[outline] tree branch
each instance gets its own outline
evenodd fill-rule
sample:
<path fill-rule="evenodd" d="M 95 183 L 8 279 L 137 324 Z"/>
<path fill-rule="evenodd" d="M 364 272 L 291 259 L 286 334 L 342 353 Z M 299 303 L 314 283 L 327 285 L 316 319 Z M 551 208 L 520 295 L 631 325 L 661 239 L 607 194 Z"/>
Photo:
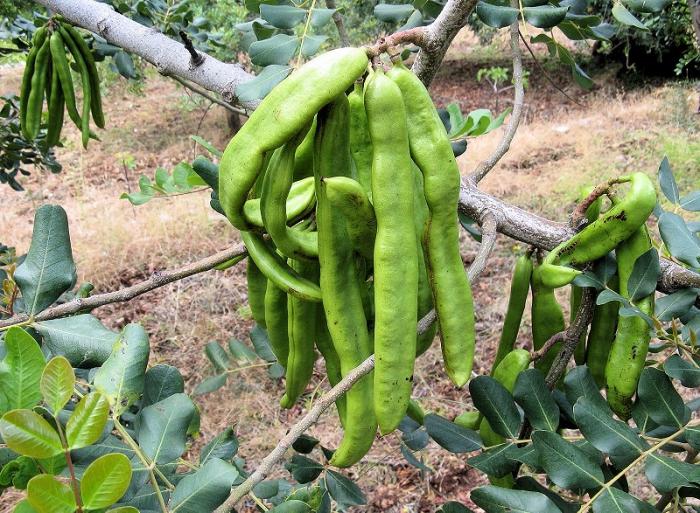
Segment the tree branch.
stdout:
<path fill-rule="evenodd" d="M 337 10 L 333 13 L 332 18 L 336 26 L 337 30 L 342 46 L 346 47 L 350 46 L 350 40 L 341 14 Z M 337 9 L 336 5 L 335 0 L 326 0 L 326 7 L 329 9 Z"/>
<path fill-rule="evenodd" d="M 216 509 L 214 513 L 227 513 L 246 495 L 269 474 L 273 467 L 284 455 L 294 441 L 310 427 L 317 422 L 321 414 L 333 404 L 338 398 L 344 394 L 361 378 L 374 369 L 374 356 L 370 356 L 361 364 L 355 368 L 327 393 L 320 397 L 305 416 L 290 429 L 277 445 L 260 463 L 255 470 L 243 483 L 232 489 L 231 493 L 224 503 Z"/>
<path fill-rule="evenodd" d="M 513 74 L 514 96 L 513 109 L 511 113 L 507 128 L 495 151 L 485 160 L 481 162 L 472 174 L 472 178 L 475 183 L 480 182 L 508 151 L 517 131 L 522 116 L 524 103 L 523 69 L 522 58 L 519 42 L 519 21 L 515 21 L 510 28 L 510 41 L 513 64 Z M 519 8 L 519 0 L 512 0 L 513 7 Z"/>
<path fill-rule="evenodd" d="M 481 219 L 482 239 L 479 251 L 468 271 L 469 279 L 472 285 L 476 282 L 483 271 L 494 248 L 497 235 L 497 226 L 496 217 L 488 211 Z"/>
<path fill-rule="evenodd" d="M 434 22 L 425 28 L 425 42 L 417 56 L 412 69 L 426 86 L 432 82 L 452 41 L 459 31 L 466 23 L 478 0 L 448 0 L 444 7 Z"/>
<path fill-rule="evenodd" d="M 62 304 L 57 305 L 40 312 L 31 321 L 43 321 L 57 318 L 84 311 L 88 311 L 107 304 L 125 302 L 145 293 L 173 282 L 214 268 L 219 265 L 237 257 L 243 257 L 247 254 L 243 243 L 200 260 L 172 270 L 157 271 L 147 280 L 119 290 L 83 298 L 77 298 Z M 20 314 L 0 321 L 0 328 L 5 328 L 30 321 L 28 314 Z"/>
<path fill-rule="evenodd" d="M 217 98 L 205 90 L 195 85 L 188 82 L 176 75 L 173 75 L 169 77 L 181 84 L 184 88 L 188 89 L 213 103 L 217 104 L 234 113 L 245 115 L 249 114 L 246 110 L 238 108 L 224 101 Z"/>
<path fill-rule="evenodd" d="M 154 65 L 160 73 L 170 76 L 177 75 L 206 89 L 220 94 L 227 103 L 235 102 L 235 89 L 238 84 L 250 81 L 254 77 L 245 71 L 240 65 L 224 63 L 202 52 L 197 54 L 204 59 L 196 66 L 192 66 L 190 54 L 182 43 L 175 41 L 156 30 L 140 24 L 118 13 L 106 4 L 90 0 L 34 0 L 39 4 L 61 15 L 72 24 L 77 25 L 98 34 L 109 42 L 139 56 Z M 260 101 L 239 102 L 245 109 L 254 109 Z"/>

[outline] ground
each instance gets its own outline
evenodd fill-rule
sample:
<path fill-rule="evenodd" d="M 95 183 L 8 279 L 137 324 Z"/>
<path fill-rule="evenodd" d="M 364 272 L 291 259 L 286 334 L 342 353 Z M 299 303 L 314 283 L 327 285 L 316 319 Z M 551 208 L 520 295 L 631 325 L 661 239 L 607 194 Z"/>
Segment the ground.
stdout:
<path fill-rule="evenodd" d="M 34 172 L 21 193 L 0 187 L 3 222 L 1 242 L 15 246 L 21 255 L 29 247 L 34 209 L 44 202 L 61 203 L 68 213 L 79 280 L 93 282 L 96 293 L 117 289 L 147 278 L 154 270 L 177 267 L 237 243 L 238 233 L 208 207 L 208 192 L 156 199 L 136 208 L 118 196 L 136 188 L 140 173 L 152 176 L 157 166 L 169 168 L 202 152 L 187 136 L 197 134 L 223 149 L 229 137 L 224 111 L 192 98 L 174 82 L 151 73 L 140 95 L 130 90 L 123 81 L 110 79 L 104 99 L 108 128 L 100 133 L 102 142 L 91 142 L 89 151 L 82 151 L 75 127 L 65 125 L 66 145 L 57 152 L 65 171 L 57 175 Z M 654 174 L 663 155 L 668 155 L 683 192 L 700 186 L 699 116 L 694 113 L 698 93 L 689 85 L 680 82 L 654 83 L 625 90 L 617 69 L 597 70 L 595 90 L 586 93 L 574 86 L 567 71 L 545 62 L 546 73 L 576 104 L 554 88 L 530 58 L 525 63 L 530 72 L 525 121 L 508 154 L 483 182 L 483 188 L 501 199 L 564 222 L 581 188 L 633 170 Z M 131 321 L 144 323 L 152 343 L 151 365 L 166 362 L 181 369 L 189 392 L 211 372 L 202 348 L 211 339 L 224 343 L 233 336 L 249 344 L 247 335 L 252 325 L 246 294 L 244 266 L 201 274 L 151 292 L 129 303 L 103 307 L 93 312 L 108 326 L 116 329 Z M 361 477 L 370 505 L 364 512 L 431 512 L 443 500 L 467 501 L 468 491 L 483 479 L 466 465 L 465 457 L 448 454 L 433 444 L 421 454 L 433 471 L 423 475 L 406 463 L 399 451 L 399 436 L 391 435 L 378 441 L 364 461 L 347 474 Z M 288 412 L 277 407 L 283 386 L 268 378 L 263 368 L 252 368 L 233 375 L 225 389 L 196 398 L 202 412 L 201 436 L 193 443 L 192 453 L 227 426 L 234 426 L 241 443 L 240 453 L 251 469 L 306 410 L 313 394 Z M 488 372 L 505 310 L 512 263 L 520 245 L 501 236 L 492 259 L 474 289 L 477 321 L 476 372 Z M 479 107 L 495 108 L 495 100 L 488 86 L 475 80 L 478 68 L 508 63 L 495 58 L 500 47 L 477 48 L 471 35 L 462 36 L 430 90 L 439 106 L 457 101 L 465 112 Z M 451 418 L 469 408 L 467 392 L 453 389 L 442 370 L 438 343 L 417 362 L 414 394 L 427 409 Z M 494 149 L 503 131 L 498 131 L 470 142 L 466 154 L 458 159 L 462 174 L 467 174 Z M 341 436 L 333 411 L 309 432 L 332 448 Z M 0 94 L 17 90 L 22 68 L 6 68 L 0 75 Z M 465 264 L 470 264 L 479 246 L 463 232 L 462 241 Z M 519 344 L 527 347 L 530 341 L 529 315 L 525 314 Z M 310 392 L 327 387 L 320 362 Z M 5 495 L 0 513 L 10 512 L 13 496 Z M 509 103 L 510 90 L 500 95 L 500 108 Z M 280 465 L 275 476 L 289 476 Z"/>

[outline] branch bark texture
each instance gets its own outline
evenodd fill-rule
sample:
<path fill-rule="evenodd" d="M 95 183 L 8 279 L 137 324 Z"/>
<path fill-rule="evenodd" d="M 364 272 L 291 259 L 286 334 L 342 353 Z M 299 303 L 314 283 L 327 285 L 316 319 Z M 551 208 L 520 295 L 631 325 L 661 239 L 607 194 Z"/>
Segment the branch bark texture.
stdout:
<path fill-rule="evenodd" d="M 195 67 L 191 62 L 191 56 L 183 44 L 168 37 L 154 29 L 146 27 L 118 13 L 106 4 L 90 0 L 34 0 L 38 3 L 63 16 L 72 23 L 98 34 L 109 42 L 139 56 L 154 65 L 162 74 L 179 76 L 208 90 L 220 93 L 226 102 L 235 102 L 235 89 L 238 84 L 250 81 L 254 77 L 237 64 L 224 63 L 202 52 L 198 53 L 204 60 Z M 245 109 L 254 109 L 260 101 L 239 102 Z"/>

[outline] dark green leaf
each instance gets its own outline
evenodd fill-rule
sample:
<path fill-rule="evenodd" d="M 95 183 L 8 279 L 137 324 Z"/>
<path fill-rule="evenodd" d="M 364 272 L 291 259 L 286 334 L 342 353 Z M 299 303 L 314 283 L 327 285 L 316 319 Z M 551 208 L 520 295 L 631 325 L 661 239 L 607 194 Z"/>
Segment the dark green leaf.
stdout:
<path fill-rule="evenodd" d="M 325 35 L 308 35 L 300 42 L 301 48 L 301 54 L 305 57 L 310 57 L 314 55 L 318 52 L 322 45 L 329 37 Z"/>
<path fill-rule="evenodd" d="M 462 504 L 458 502 L 452 501 L 444 503 L 438 513 L 473 513 L 473 511 Z"/>
<path fill-rule="evenodd" d="M 425 430 L 421 429 L 416 429 L 409 432 L 404 432 L 402 436 L 402 440 L 411 450 L 416 451 L 423 449 L 429 443 L 430 439 L 429 435 Z"/>
<path fill-rule="evenodd" d="M 100 439 L 108 419 L 109 411 L 109 402 L 104 396 L 97 392 L 93 392 L 84 396 L 80 401 L 69 418 L 66 427 L 66 439 L 71 450 L 88 446 Z"/>
<path fill-rule="evenodd" d="M 679 190 L 668 159 L 665 155 L 660 164 L 658 172 L 658 178 L 661 190 L 669 201 L 675 204 L 679 203 Z"/>
<path fill-rule="evenodd" d="M 74 513 L 76 509 L 75 495 L 68 485 L 58 481 L 55 477 L 47 474 L 40 474 L 29 481 L 27 489 L 27 499 L 37 513 Z"/>
<path fill-rule="evenodd" d="M 35 458 L 50 458 L 63 452 L 63 448 L 58 434 L 48 422 L 35 412 L 25 409 L 11 410 L 0 418 L 0 435 L 7 447 L 19 454 Z"/>
<path fill-rule="evenodd" d="M 5 334 L 4 344 L 6 353 L 5 357 L 0 364 L 0 397 L 4 397 L 5 401 L 0 401 L 0 414 L 10 409 L 33 408 L 42 398 L 40 387 L 41 376 L 45 366 L 45 358 L 38 344 L 33 337 L 19 327 L 11 327 Z"/>
<path fill-rule="evenodd" d="M 306 503 L 302 501 L 298 500 L 289 500 L 282 503 L 271 510 L 270 509 L 270 513 L 312 513 L 313 511 L 310 506 Z"/>
<path fill-rule="evenodd" d="M 238 450 L 239 446 L 239 442 L 232 428 L 229 427 L 218 435 L 201 449 L 199 460 L 201 466 L 213 458 L 218 458 L 228 462 L 234 457 Z"/>
<path fill-rule="evenodd" d="M 538 492 L 548 497 L 560 509 L 562 513 L 577 513 L 580 505 L 577 503 L 571 503 L 566 501 L 557 493 L 542 485 L 534 478 L 530 476 L 524 476 L 517 478 L 515 485 L 516 489 L 534 492 Z"/>
<path fill-rule="evenodd" d="M 593 82 L 589 75 L 576 63 L 574 62 L 570 64 L 573 77 L 575 81 L 581 88 L 585 89 L 589 89 L 593 86 Z"/>
<path fill-rule="evenodd" d="M 645 474 L 650 483 L 660 492 L 663 493 L 670 491 L 678 487 L 687 485 L 691 482 L 696 482 L 700 481 L 700 468 L 696 465 L 679 461 L 656 453 L 653 453 L 647 456 L 645 463 Z"/>
<path fill-rule="evenodd" d="M 311 11 L 311 17 L 310 24 L 316 28 L 321 27 L 327 24 L 330 20 L 337 9 L 313 8 Z"/>
<path fill-rule="evenodd" d="M 423 15 L 419 9 L 415 9 L 409 17 L 405 24 L 399 27 L 398 31 L 402 31 L 417 27 L 423 25 Z"/>
<path fill-rule="evenodd" d="M 537 470 L 542 468 L 540 462 L 539 456 L 533 445 L 534 444 L 528 444 L 513 450 L 510 456 L 514 459 L 524 464 L 533 469 Z"/>
<path fill-rule="evenodd" d="M 293 442 L 292 447 L 294 450 L 302 454 L 307 454 L 311 453 L 314 448 L 319 442 L 319 440 L 307 434 L 303 434 Z"/>
<path fill-rule="evenodd" d="M 217 375 L 206 378 L 196 386 L 193 392 L 193 395 L 204 395 L 218 390 L 223 387 L 226 383 L 228 374 L 227 376 L 226 372 L 221 374 Z"/>
<path fill-rule="evenodd" d="M 223 372 L 229 369 L 229 357 L 222 347 L 215 341 L 211 341 L 205 345 L 205 355 L 213 365 L 218 372 Z"/>
<path fill-rule="evenodd" d="M 659 427 L 657 423 L 652 420 L 644 403 L 640 401 L 636 401 L 632 409 L 632 416 L 641 434 L 645 434 Z"/>
<path fill-rule="evenodd" d="M 594 501 L 592 509 L 594 513 L 645 513 L 649 510 L 644 509 L 644 504 L 634 497 L 615 487 L 609 487 Z M 656 511 L 650 504 L 651 511 Z"/>
<path fill-rule="evenodd" d="M 299 37 L 282 34 L 278 34 L 270 38 L 252 43 L 249 49 L 249 54 L 253 63 L 263 66 L 274 65 L 282 65 L 287 64 L 294 55 L 299 45 Z"/>
<path fill-rule="evenodd" d="M 481 440 L 479 436 L 475 431 L 461 427 L 438 415 L 432 414 L 425 415 L 424 425 L 429 435 L 443 448 L 453 453 L 462 453 L 474 451 L 481 448 Z"/>
<path fill-rule="evenodd" d="M 604 483 L 605 479 L 602 471 L 593 459 L 579 448 L 563 439 L 560 435 L 547 431 L 535 431 L 532 435 L 533 443 L 539 455 L 539 460 L 551 480 L 560 487 L 571 489 L 577 489 L 581 488 L 588 489 L 600 486 Z"/>
<path fill-rule="evenodd" d="M 275 362 L 278 361 L 271 348 L 269 339 L 266 330 L 256 324 L 250 332 L 249 336 L 254 348 L 256 354 L 265 361 L 270 362 Z"/>
<path fill-rule="evenodd" d="M 426 465 L 420 460 L 416 456 L 410 449 L 407 445 L 403 444 L 401 446 L 401 452 L 404 458 L 409 464 L 423 472 L 430 472 L 433 470 Z"/>
<path fill-rule="evenodd" d="M 669 378 L 663 371 L 655 368 L 647 367 L 642 371 L 638 386 L 638 393 L 639 399 L 645 406 L 650 417 L 660 425 L 678 427 L 682 427 L 689 421 L 691 413 L 674 387 Z"/>
<path fill-rule="evenodd" d="M 478 1 L 476 8 L 477 15 L 482 22 L 491 27 L 498 28 L 502 28 L 511 25 L 517 21 L 519 13 L 519 10 L 515 8 L 491 4 L 483 1 Z"/>
<path fill-rule="evenodd" d="M 66 357 L 73 367 L 90 368 L 98 366 L 105 362 L 111 353 L 112 347 L 120 335 L 105 328 L 97 318 L 90 314 L 83 314 L 74 316 L 38 322 L 33 325 L 44 338 L 44 346 L 54 355 L 61 355 Z"/>
<path fill-rule="evenodd" d="M 614 419 L 608 409 L 603 409 L 585 397 L 580 397 L 574 407 L 575 419 L 582 433 L 593 446 L 600 451 L 609 454 L 613 462 L 617 467 L 622 468 L 636 459 L 641 453 L 647 449 L 647 444 L 641 440 L 637 434 L 625 423 Z"/>
<path fill-rule="evenodd" d="M 177 368 L 164 364 L 158 364 L 147 371 L 145 375 L 144 386 L 144 391 L 141 403 L 141 409 L 160 401 L 174 394 L 184 392 L 184 380 Z"/>
<path fill-rule="evenodd" d="M 540 493 L 522 490 L 513 490 L 490 485 L 474 489 L 471 493 L 471 499 L 478 506 L 484 509 L 486 513 L 503 513 L 507 512 L 528 513 L 561 513 L 554 503 L 546 496 Z"/>
<path fill-rule="evenodd" d="M 225 501 L 229 494 L 234 481 L 238 478 L 239 472 L 233 465 L 217 458 L 211 458 L 197 471 L 182 478 L 178 483 L 172 493 L 168 506 L 171 513 L 200 513 L 204 511 L 213 511 Z"/>
<path fill-rule="evenodd" d="M 511 443 L 506 443 L 491 447 L 478 455 L 467 459 L 468 464 L 490 476 L 501 477 L 511 473 L 517 466 L 517 460 L 513 459 L 515 445 Z"/>
<path fill-rule="evenodd" d="M 679 318 L 685 315 L 693 306 L 698 295 L 697 289 L 682 289 L 674 293 L 658 298 L 655 304 L 655 315 L 660 321 L 664 322 L 669 321 L 674 318 Z"/>
<path fill-rule="evenodd" d="M 629 10 L 618 0 L 613 4 L 612 13 L 614 17 L 619 23 L 637 28 L 643 30 L 649 30 L 646 26 L 631 13 L 630 14 Z"/>
<path fill-rule="evenodd" d="M 260 14 L 265 20 L 275 27 L 282 29 L 291 29 L 303 21 L 306 16 L 306 10 L 291 6 L 292 5 L 280 5 L 260 4 Z"/>
<path fill-rule="evenodd" d="M 526 7 L 523 8 L 523 14 L 526 21 L 532 25 L 539 28 L 550 28 L 556 26 L 565 19 L 569 7 L 562 7 L 547 5 L 540 5 L 542 6 Z"/>
<path fill-rule="evenodd" d="M 241 83 L 236 86 L 236 96 L 239 102 L 244 102 L 251 101 L 263 98 L 278 84 L 288 76 L 293 69 L 286 65 L 271 65 L 265 67 L 260 74 L 251 80 Z"/>
<path fill-rule="evenodd" d="M 674 354 L 664 361 L 664 370 L 669 377 L 677 379 L 686 387 L 693 388 L 700 387 L 700 368 L 697 363 L 692 363 L 684 359 L 679 354 Z"/>
<path fill-rule="evenodd" d="M 669 252 L 680 261 L 694 267 L 700 267 L 700 244 L 698 240 L 688 228 L 684 220 L 678 215 L 671 212 L 664 212 L 659 219 L 659 229 L 661 237 Z"/>
<path fill-rule="evenodd" d="M 385 22 L 396 23 L 404 20 L 410 16 L 414 10 L 414 6 L 410 4 L 392 4 L 380 3 L 375 6 L 374 11 L 374 15 L 380 20 Z"/>
<path fill-rule="evenodd" d="M 190 398 L 184 394 L 175 394 L 143 409 L 141 413 L 141 420 L 138 432 L 138 442 L 145 454 L 152 460 L 161 464 L 173 461 L 184 453 L 188 427 L 195 413 L 195 407 Z"/>
<path fill-rule="evenodd" d="M 115 414 L 119 415 L 138 399 L 140 398 L 144 390 L 146 366 L 148 362 L 150 349 L 148 336 L 143 327 L 138 324 L 132 323 L 126 326 L 113 346 L 110 356 L 97 371 L 94 378 L 94 387 L 107 398 Z"/>
<path fill-rule="evenodd" d="M 696 212 L 700 211 L 700 191 L 694 191 L 683 197 L 680 201 L 680 206 L 685 210 L 689 211 Z"/>
<path fill-rule="evenodd" d="M 609 406 L 605 400 L 600 394 L 600 391 L 587 366 L 581 365 L 571 370 L 567 373 L 564 381 L 564 385 L 566 396 L 571 404 L 575 404 L 580 397 L 585 397 L 595 405 L 604 410 L 610 412 Z"/>
<path fill-rule="evenodd" d="M 133 61 L 130 55 L 126 52 L 119 50 L 113 57 L 113 61 L 119 74 L 128 79 L 133 79 L 137 78 L 137 75 Z"/>
<path fill-rule="evenodd" d="M 230 352 L 234 359 L 241 361 L 246 361 L 251 362 L 255 361 L 257 357 L 256 353 L 247 346 L 240 341 L 234 338 L 230 338 L 228 342 L 229 353 Z"/>
<path fill-rule="evenodd" d="M 559 408 L 552 396 L 551 392 L 546 386 L 543 374 L 537 369 L 528 369 L 520 373 L 517 378 L 513 392 L 514 397 L 517 402 L 523 409 L 527 418 L 534 429 L 556 431 L 559 423 Z"/>
<path fill-rule="evenodd" d="M 76 268 L 73 260 L 66 211 L 61 206 L 48 204 L 40 207 L 36 211 L 30 248 L 24 260 L 17 268 L 14 274 L 14 279 L 22 293 L 27 313 L 32 316 L 42 311 L 52 304 L 66 291 L 74 286 L 76 279 Z"/>
<path fill-rule="evenodd" d="M 517 438 L 521 423 L 521 418 L 512 396 L 504 386 L 490 376 L 479 376 L 469 381 L 469 389 L 474 405 L 484 416 L 488 421 L 493 431 L 502 436 L 513 439 Z"/>
<path fill-rule="evenodd" d="M 331 496 L 339 505 L 344 506 L 362 505 L 366 504 L 366 499 L 360 488 L 351 480 L 343 475 L 331 470 L 327 470 L 325 482 Z"/>
<path fill-rule="evenodd" d="M 324 469 L 323 465 L 307 457 L 298 454 L 293 456 L 287 467 L 287 468 L 297 482 L 304 484 L 314 481 Z"/>
<path fill-rule="evenodd" d="M 656 13 L 660 12 L 669 4 L 671 0 L 625 0 L 626 5 L 631 9 L 637 12 L 648 13 Z"/>
<path fill-rule="evenodd" d="M 643 254 L 635 261 L 632 273 L 628 281 L 628 294 L 633 302 L 645 297 L 651 294 L 655 291 L 657 282 L 661 272 L 658 253 L 654 247 Z"/>
<path fill-rule="evenodd" d="M 117 502 L 125 494 L 131 479 L 132 471 L 129 459 L 121 453 L 103 455 L 90 464 L 84 472 L 80 481 L 80 493 L 84 508 L 89 510 L 105 508 Z"/>

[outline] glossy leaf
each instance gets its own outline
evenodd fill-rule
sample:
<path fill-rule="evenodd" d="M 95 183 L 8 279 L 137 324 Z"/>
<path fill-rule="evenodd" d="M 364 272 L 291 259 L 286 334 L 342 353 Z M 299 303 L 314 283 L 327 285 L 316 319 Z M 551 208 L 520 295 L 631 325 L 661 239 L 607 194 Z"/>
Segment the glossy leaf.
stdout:
<path fill-rule="evenodd" d="M 524 490 L 541 493 L 549 498 L 559 508 L 562 513 L 577 513 L 580 505 L 577 503 L 566 502 L 557 492 L 546 487 L 539 483 L 534 477 L 528 476 L 522 476 L 516 479 L 515 488 L 519 490 Z"/>
<path fill-rule="evenodd" d="M 263 98 L 278 84 L 288 76 L 293 69 L 289 66 L 285 65 L 271 65 L 265 67 L 256 77 L 249 81 L 236 85 L 236 97 L 241 102 L 247 102 Z"/>
<path fill-rule="evenodd" d="M 93 392 L 86 395 L 82 398 L 71 415 L 66 425 L 66 439 L 71 450 L 88 446 L 100 439 L 108 419 L 109 411 L 109 402 L 104 396 L 97 392 Z"/>
<path fill-rule="evenodd" d="M 80 482 L 80 494 L 82 498 L 83 504 L 86 509 L 96 509 L 105 508 L 117 502 L 126 492 L 131 480 L 132 470 L 129 459 L 121 453 L 106 454 L 92 462 L 84 472 Z"/>
<path fill-rule="evenodd" d="M 658 298 L 655 303 L 655 315 L 660 321 L 664 322 L 669 321 L 674 318 L 679 318 L 685 315 L 693 306 L 698 295 L 697 289 L 682 289 L 674 293 Z"/>
<path fill-rule="evenodd" d="M 211 458 L 198 470 L 194 473 L 186 476 L 180 480 L 170 498 L 169 509 L 170 513 L 199 513 L 203 511 L 212 511 L 222 504 L 229 494 L 232 485 L 239 475 L 237 469 L 232 465 L 218 458 Z"/>
<path fill-rule="evenodd" d="M 539 455 L 540 462 L 551 480 L 560 487 L 571 489 L 577 489 L 582 488 L 587 489 L 601 486 L 605 480 L 602 470 L 591 457 L 573 444 L 564 440 L 560 435 L 547 431 L 535 431 L 532 435 L 533 443 Z"/>
<path fill-rule="evenodd" d="M 292 475 L 296 481 L 302 484 L 308 483 L 314 481 L 324 469 L 323 465 L 312 459 L 297 454 L 293 456 L 291 460 L 287 465 L 287 469 Z"/>
<path fill-rule="evenodd" d="M 90 368 L 98 366 L 105 362 L 109 356 L 113 345 L 119 335 L 107 329 L 97 318 L 90 314 L 83 314 L 74 316 L 38 322 L 33 325 L 44 338 L 43 344 L 54 355 L 61 355 L 66 357 L 73 367 Z"/>
<path fill-rule="evenodd" d="M 670 212 L 664 212 L 659 218 L 659 231 L 662 239 L 667 248 L 672 255 L 682 262 L 694 267 L 700 267 L 700 243 L 698 240 L 688 228 L 684 220 L 677 214 Z"/>
<path fill-rule="evenodd" d="M 38 208 L 35 215 L 33 232 L 30 248 L 24 260 L 17 268 L 14 274 L 14 278 L 22 294 L 25 304 L 26 310 L 29 315 L 34 315 L 42 311 L 55 302 L 63 293 L 72 288 L 76 280 L 76 269 L 72 254 L 66 211 L 60 206 L 47 204 Z"/>
<path fill-rule="evenodd" d="M 513 457 L 515 445 L 511 443 L 506 443 L 494 446 L 467 460 L 468 464 L 490 476 L 501 477 L 511 473 L 517 467 L 517 461 Z"/>
<path fill-rule="evenodd" d="M 33 337 L 19 327 L 12 327 L 5 333 L 4 344 L 6 354 L 0 365 L 0 397 L 4 396 L 5 401 L 0 401 L 0 413 L 11 409 L 30 408 L 34 407 L 42 399 L 40 387 L 41 376 L 45 365 L 45 358 L 38 344 Z"/>
<path fill-rule="evenodd" d="M 23 499 L 17 503 L 11 513 L 38 513 L 31 505 L 27 499 Z"/>
<path fill-rule="evenodd" d="M 344 506 L 362 505 L 366 504 L 366 499 L 360 488 L 353 481 L 341 474 L 332 470 L 327 470 L 325 479 L 328 490 L 331 496 L 339 505 Z"/>
<path fill-rule="evenodd" d="M 569 7 L 563 7 L 547 5 L 540 5 L 542 6 L 524 7 L 523 10 L 523 14 L 526 21 L 532 25 L 539 28 L 550 28 L 556 26 L 565 19 Z"/>
<path fill-rule="evenodd" d="M 650 504 L 646 509 L 643 503 L 634 497 L 615 487 L 610 487 L 605 490 L 596 500 L 593 504 L 592 511 L 595 513 L 647 513 L 649 510 L 656 511 Z"/>
<path fill-rule="evenodd" d="M 680 198 L 678 186 L 672 171 L 668 158 L 665 155 L 660 164 L 658 172 L 658 178 L 661 190 L 669 201 L 675 204 L 679 203 Z"/>
<path fill-rule="evenodd" d="M 97 371 L 94 378 L 94 385 L 97 391 L 107 398 L 115 414 L 118 415 L 136 401 L 143 394 L 145 379 L 145 372 L 149 357 L 150 346 L 147 334 L 142 326 L 133 323 L 126 326 L 113 346 L 110 356 Z"/>
<path fill-rule="evenodd" d="M 251 44 L 249 50 L 249 54 L 252 62 L 261 66 L 274 65 L 283 65 L 288 63 L 294 55 L 298 48 L 299 44 L 299 37 L 282 34 L 278 34 L 268 39 L 257 41 Z"/>
<path fill-rule="evenodd" d="M 700 387 L 700 368 L 697 363 L 694 364 L 684 359 L 679 354 L 674 354 L 665 360 L 663 365 L 665 373 L 672 378 L 678 379 L 685 387 L 692 388 Z"/>
<path fill-rule="evenodd" d="M 581 365 L 569 371 L 566 375 L 564 381 L 564 385 L 566 396 L 571 404 L 575 404 L 580 397 L 585 397 L 595 405 L 606 411 L 611 412 L 611 411 L 604 398 L 600 395 L 600 391 L 587 366 Z"/>
<path fill-rule="evenodd" d="M 537 369 L 527 369 L 519 374 L 514 387 L 513 394 L 516 401 L 523 409 L 527 418 L 534 429 L 556 431 L 559 423 L 559 408 L 552 396 L 551 392 L 546 386 L 543 374 Z"/>
<path fill-rule="evenodd" d="M 229 462 L 237 453 L 239 446 L 239 442 L 232 428 L 229 427 L 218 435 L 202 448 L 199 458 L 200 465 L 204 464 L 212 458 L 218 458 Z"/>
<path fill-rule="evenodd" d="M 55 477 L 48 474 L 41 474 L 31 479 L 27 488 L 27 499 L 37 513 L 74 513 L 76 509 L 75 497 L 72 491 L 68 485 L 58 481 Z"/>
<path fill-rule="evenodd" d="M 630 297 L 633 302 L 645 297 L 651 294 L 655 291 L 657 282 L 661 272 L 658 253 L 655 248 L 652 248 L 637 258 L 634 264 L 633 270 L 628 282 L 628 292 Z"/>
<path fill-rule="evenodd" d="M 469 389 L 474 405 L 484 416 L 488 421 L 493 431 L 506 438 L 517 438 L 521 423 L 521 418 L 512 396 L 503 385 L 490 376 L 479 376 L 469 381 Z"/>
<path fill-rule="evenodd" d="M 614 4 L 612 9 L 612 13 L 615 19 L 620 23 L 624 25 L 631 26 L 643 30 L 648 30 L 648 28 L 638 19 L 623 5 L 621 1 L 617 0 Z"/>
<path fill-rule="evenodd" d="M 164 364 L 160 364 L 148 369 L 145 375 L 143 396 L 141 402 L 142 409 L 175 394 L 184 392 L 184 380 L 178 369 L 172 366 Z"/>
<path fill-rule="evenodd" d="M 470 452 L 481 448 L 481 440 L 478 434 L 474 431 L 460 426 L 438 415 L 432 414 L 425 415 L 424 425 L 429 435 L 434 440 L 443 448 L 453 453 L 461 453 Z"/>
<path fill-rule="evenodd" d="M 519 13 L 518 9 L 512 7 L 496 5 L 482 1 L 477 2 L 476 11 L 477 15 L 482 22 L 491 27 L 496 28 L 502 28 L 511 25 L 517 21 Z"/>
<path fill-rule="evenodd" d="M 649 454 L 645 461 L 645 474 L 650 483 L 660 492 L 663 493 L 670 491 L 680 486 L 684 486 L 692 482 L 696 482 L 700 481 L 700 468 L 696 465 L 679 461 L 656 453 Z"/>
<path fill-rule="evenodd" d="M 55 414 L 61 411 L 69 401 L 73 393 L 73 389 L 75 384 L 75 375 L 72 367 L 66 358 L 58 356 L 51 359 L 47 364 L 42 373 L 40 384 L 41 393 L 45 402 Z"/>
<path fill-rule="evenodd" d="M 175 394 L 142 410 L 138 434 L 138 442 L 145 454 L 152 460 L 160 464 L 172 462 L 184 453 L 188 427 L 195 413 L 195 407 L 191 399 L 186 394 Z"/>
<path fill-rule="evenodd" d="M 537 492 L 521 490 L 513 490 L 490 485 L 477 488 L 472 491 L 470 496 L 473 502 L 487 513 L 502 513 L 510 511 L 521 513 L 561 513 L 554 503 L 545 495 Z"/>
<path fill-rule="evenodd" d="M 430 472 L 433 470 L 426 465 L 420 460 L 416 456 L 407 445 L 401 443 L 401 453 L 404 458 L 408 463 L 422 472 Z"/>
<path fill-rule="evenodd" d="M 63 448 L 58 434 L 50 424 L 42 417 L 33 411 L 25 409 L 19 409 L 8 412 L 0 418 L 0 435 L 7 447 L 19 454 L 35 458 L 50 458 L 63 452 Z"/>
<path fill-rule="evenodd" d="M 682 427 L 689 421 L 691 412 L 685 404 L 668 377 L 663 371 L 655 368 L 647 367 L 642 372 L 638 386 L 638 393 L 639 399 L 645 406 L 650 417 L 657 423 L 665 426 Z"/>
<path fill-rule="evenodd" d="M 625 423 L 613 418 L 609 411 L 600 407 L 585 397 L 580 397 L 574 406 L 574 415 L 579 428 L 587 441 L 600 451 L 609 454 L 613 462 L 617 467 L 622 468 L 636 459 L 641 453 L 647 449 L 647 444 L 641 440 L 637 434 Z"/>

